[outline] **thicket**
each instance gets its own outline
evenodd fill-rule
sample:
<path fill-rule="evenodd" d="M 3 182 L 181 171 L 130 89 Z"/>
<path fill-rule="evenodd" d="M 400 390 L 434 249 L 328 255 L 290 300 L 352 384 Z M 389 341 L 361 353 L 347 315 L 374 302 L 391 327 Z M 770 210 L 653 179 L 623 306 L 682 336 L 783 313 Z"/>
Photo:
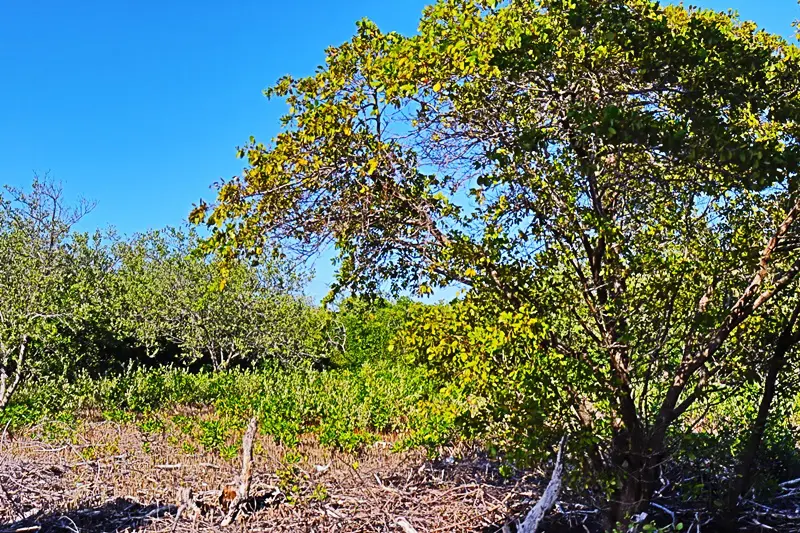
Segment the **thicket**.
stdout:
<path fill-rule="evenodd" d="M 166 228 L 123 239 L 111 232 L 83 233 L 73 228 L 93 207 L 83 200 L 75 208 L 66 205 L 61 187 L 52 181 L 35 179 L 29 191 L 7 188 L 0 201 L 0 408 L 6 405 L 20 386 L 56 379 L 67 382 L 88 378 L 102 378 L 142 368 L 166 366 L 189 370 L 245 368 L 255 369 L 270 365 L 289 367 L 314 364 L 319 368 L 327 366 L 352 366 L 384 357 L 390 337 L 402 322 L 408 302 L 398 306 L 385 301 L 342 300 L 336 313 L 316 306 L 300 293 L 304 279 L 287 263 L 277 258 L 263 256 L 231 264 L 196 253 L 199 238 L 192 228 Z"/>
<path fill-rule="evenodd" d="M 29 190 L 7 188 L 0 200 L 0 343 L 3 357 L 0 361 L 0 425 L 13 430 L 42 423 L 45 433 L 63 436 L 88 416 L 138 423 L 146 428 L 165 427 L 179 408 L 196 409 L 196 416 L 184 416 L 178 425 L 187 436 L 187 448 L 198 444 L 221 453 L 236 454 L 230 438 L 256 412 L 261 419 L 261 431 L 290 446 L 306 434 L 315 434 L 321 444 L 352 452 L 391 433 L 405 445 L 422 444 L 434 448 L 453 436 L 458 397 L 441 390 L 442 381 L 388 348 L 414 305 L 410 300 L 344 298 L 327 310 L 314 305 L 300 293 L 304 279 L 278 257 L 260 257 L 231 264 L 197 254 L 198 236 L 191 228 L 166 228 L 123 239 L 111 232 L 82 233 L 73 228 L 93 206 L 82 200 L 73 208 L 66 204 L 61 186 L 49 179 L 35 179 Z M 198 416 L 210 407 L 211 417 Z"/>

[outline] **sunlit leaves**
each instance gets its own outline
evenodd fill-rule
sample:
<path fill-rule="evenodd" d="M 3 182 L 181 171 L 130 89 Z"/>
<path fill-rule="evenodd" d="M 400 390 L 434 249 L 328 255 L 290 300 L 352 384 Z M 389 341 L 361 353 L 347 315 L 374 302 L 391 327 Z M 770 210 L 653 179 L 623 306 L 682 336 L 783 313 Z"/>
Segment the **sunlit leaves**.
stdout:
<path fill-rule="evenodd" d="M 192 219 L 212 227 L 208 246 L 229 259 L 268 245 L 304 258 L 332 244 L 337 252 L 334 291 L 377 292 L 386 289 L 426 296 L 452 282 L 465 288 L 465 300 L 421 316 L 409 341 L 432 364 L 468 383 L 488 418 L 518 417 L 509 432 L 528 416 L 527 439 L 545 421 L 605 438 L 623 426 L 637 430 L 650 424 L 678 370 L 708 341 L 759 268 L 759 254 L 793 202 L 799 160 L 800 56 L 796 47 L 728 14 L 638 0 L 549 0 L 498 3 L 467 0 L 442 0 L 426 8 L 417 35 L 384 34 L 370 21 L 360 21 L 353 39 L 328 50 L 325 65 L 306 78 L 283 78 L 266 94 L 287 100 L 283 129 L 268 146 L 251 141 L 239 152 L 248 163 L 243 175 L 220 185 L 215 206 L 199 206 Z M 542 420 L 543 413 L 586 402 L 595 410 L 591 419 Z M 788 269 L 797 254 L 791 247 L 774 259 L 774 276 Z M 710 362 L 721 376 L 729 368 L 725 348 Z M 701 381 L 696 372 L 681 379 L 678 387 L 693 387 Z"/>

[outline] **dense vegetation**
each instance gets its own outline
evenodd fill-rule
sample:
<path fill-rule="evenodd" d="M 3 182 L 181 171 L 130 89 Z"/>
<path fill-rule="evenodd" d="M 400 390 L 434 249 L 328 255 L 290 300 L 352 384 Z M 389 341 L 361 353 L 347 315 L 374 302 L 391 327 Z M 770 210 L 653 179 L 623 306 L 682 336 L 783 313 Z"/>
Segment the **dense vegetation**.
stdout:
<path fill-rule="evenodd" d="M 102 231 L 91 235 L 73 231 L 72 227 L 90 208 L 83 202 L 76 210 L 64 205 L 61 188 L 53 182 L 36 180 L 29 192 L 9 189 L 0 206 L 0 244 L 3 260 L 0 264 L 0 286 L 4 295 L 0 307 L 0 340 L 2 349 L 0 406 L 5 404 L 19 381 L 29 372 L 69 378 L 83 371 L 95 376 L 104 371 L 126 368 L 130 362 L 188 365 L 210 365 L 219 370 L 234 365 L 255 367 L 261 360 L 320 359 L 328 354 L 322 334 L 325 316 L 298 294 L 299 280 L 289 272 L 281 271 L 276 262 L 264 259 L 258 266 L 242 263 L 225 265 L 192 253 L 198 238 L 192 231 L 169 228 L 124 240 Z"/>
<path fill-rule="evenodd" d="M 321 443 L 351 452 L 389 434 L 401 435 L 400 445 L 424 444 L 434 447 L 452 436 L 456 397 L 440 391 L 441 382 L 424 370 L 387 351 L 412 306 L 410 301 L 344 299 L 331 312 L 317 307 L 299 294 L 302 279 L 277 258 L 229 264 L 194 253 L 199 238 L 191 229 L 170 228 L 124 239 L 107 232 L 90 235 L 72 230 L 75 223 L 92 209 L 89 203 L 81 201 L 76 209 L 65 205 L 61 188 L 55 181 L 35 179 L 29 192 L 7 188 L 0 212 L 0 293 L 0 317 L 3 357 L 0 368 L 0 423 L 12 429 L 50 419 L 72 427 L 83 417 L 96 416 L 119 421 L 138 421 L 146 427 L 157 428 L 171 420 L 177 407 L 213 408 L 211 419 L 186 418 L 180 427 L 190 437 L 185 446 L 203 445 L 235 456 L 236 447 L 223 449 L 232 430 L 241 429 L 253 413 L 260 415 L 262 432 L 292 446 L 303 434 L 317 434 Z"/>
<path fill-rule="evenodd" d="M 735 516 L 746 493 L 768 494 L 777 481 L 800 474 L 800 383 L 798 379 L 800 239 L 800 48 L 727 14 L 657 4 L 648 0 L 543 0 L 503 3 L 488 0 L 441 0 L 426 10 L 417 35 L 384 34 L 370 21 L 361 21 L 353 39 L 327 51 L 326 64 L 311 77 L 281 79 L 266 95 L 285 99 L 290 107 L 281 132 L 268 146 L 253 140 L 238 153 L 248 161 L 244 174 L 220 185 L 216 202 L 195 207 L 190 228 L 168 228 L 129 238 L 73 230 L 92 204 L 65 205 L 58 185 L 37 179 L 29 192 L 9 188 L 0 198 L 0 421 L 9 428 L 57 419 L 69 425 L 85 415 L 133 421 L 149 432 L 172 423 L 187 436 L 178 446 L 201 446 L 233 457 L 228 437 L 256 413 L 263 431 L 288 446 L 311 433 L 323 444 L 353 451 L 391 432 L 399 446 L 437 446 L 460 439 L 476 439 L 515 465 L 525 468 L 551 456 L 555 443 L 568 435 L 568 482 L 605 511 L 607 529 L 646 527 L 634 521 L 663 490 Z M 323 307 L 305 299 L 300 264 L 330 243 L 336 247 L 336 282 Z M 434 305 L 408 300 L 454 284 L 464 289 L 454 300 Z M 173 414 L 178 406 L 211 409 L 202 419 Z M 683 482 L 685 470 L 702 470 L 702 482 Z"/>

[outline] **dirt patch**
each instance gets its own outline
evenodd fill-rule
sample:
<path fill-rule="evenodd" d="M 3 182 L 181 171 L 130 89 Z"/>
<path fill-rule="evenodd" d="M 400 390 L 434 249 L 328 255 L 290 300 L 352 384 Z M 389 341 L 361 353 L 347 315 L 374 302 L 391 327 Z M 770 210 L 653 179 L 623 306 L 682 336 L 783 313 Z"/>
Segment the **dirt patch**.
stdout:
<path fill-rule="evenodd" d="M 508 479 L 499 475 L 498 466 L 476 450 L 461 448 L 444 460 L 431 462 L 419 451 L 394 453 L 391 440 L 379 442 L 354 456 L 319 447 L 312 437 L 289 449 L 278 445 L 267 437 L 257 437 L 252 497 L 246 504 L 246 515 L 227 529 L 231 531 L 319 532 L 334 531 L 411 531 L 408 526 L 419 532 L 496 531 L 524 511 L 546 483 L 545 475 L 529 474 Z M 33 430 L 5 442 L 0 452 L 0 531 L 218 531 L 223 512 L 219 497 L 224 486 L 234 480 L 239 467 L 238 458 L 223 459 L 218 452 L 198 452 L 181 448 L 170 433 L 143 433 L 136 424 L 86 423 L 65 442 L 44 443 Z M 201 513 L 193 513 L 181 506 L 180 490 L 189 488 L 202 504 Z"/>

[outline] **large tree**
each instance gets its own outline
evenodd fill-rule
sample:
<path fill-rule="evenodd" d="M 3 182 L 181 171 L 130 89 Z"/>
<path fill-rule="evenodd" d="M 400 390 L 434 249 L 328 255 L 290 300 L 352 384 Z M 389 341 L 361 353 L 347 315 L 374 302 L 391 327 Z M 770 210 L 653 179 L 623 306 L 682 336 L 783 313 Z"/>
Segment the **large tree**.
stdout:
<path fill-rule="evenodd" d="M 470 350 L 503 352 L 512 336 L 519 357 L 500 357 L 493 369 L 539 364 L 549 372 L 540 382 L 565 388 L 548 407 L 574 406 L 570 422 L 559 412 L 548 422 L 596 436 L 589 452 L 593 466 L 615 478 L 609 518 L 623 522 L 646 506 L 655 489 L 670 430 L 730 372 L 736 351 L 727 349 L 728 338 L 766 304 L 792 290 L 800 265 L 794 237 L 800 206 L 795 184 L 799 164 L 800 56 L 796 47 L 728 14 L 656 4 L 648 0 L 529 0 L 499 4 L 492 0 L 443 0 L 426 9 L 417 35 L 384 34 L 370 21 L 361 21 L 353 40 L 328 50 L 326 62 L 312 77 L 282 79 L 266 94 L 285 98 L 290 106 L 281 131 L 268 146 L 252 141 L 239 152 L 249 162 L 244 174 L 220 185 L 215 205 L 200 204 L 191 217 L 214 228 L 207 245 L 230 258 L 272 246 L 303 256 L 333 242 L 338 252 L 336 290 L 374 291 L 384 287 L 428 293 L 435 287 L 457 282 L 467 288 L 458 330 L 446 329 L 430 339 L 429 352 L 457 357 Z M 469 328 L 478 324 L 487 335 L 475 336 Z"/>

